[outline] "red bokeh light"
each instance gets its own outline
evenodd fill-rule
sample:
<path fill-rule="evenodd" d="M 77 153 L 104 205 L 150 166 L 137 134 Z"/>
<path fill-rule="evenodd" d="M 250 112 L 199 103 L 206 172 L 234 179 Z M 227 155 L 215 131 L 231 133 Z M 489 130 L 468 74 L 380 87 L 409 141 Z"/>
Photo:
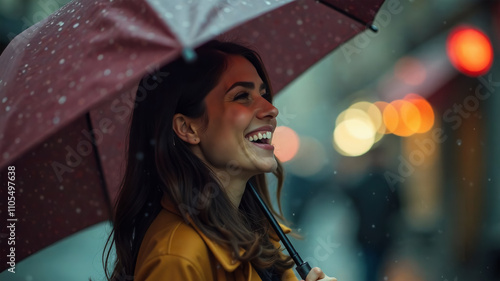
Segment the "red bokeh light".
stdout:
<path fill-rule="evenodd" d="M 475 77 L 485 74 L 491 67 L 493 59 L 493 51 L 490 40 L 483 32 L 476 28 L 468 26 L 459 26 L 452 31 L 448 37 L 447 42 L 447 50 L 448 56 L 451 62 L 458 70 L 467 75 Z"/>

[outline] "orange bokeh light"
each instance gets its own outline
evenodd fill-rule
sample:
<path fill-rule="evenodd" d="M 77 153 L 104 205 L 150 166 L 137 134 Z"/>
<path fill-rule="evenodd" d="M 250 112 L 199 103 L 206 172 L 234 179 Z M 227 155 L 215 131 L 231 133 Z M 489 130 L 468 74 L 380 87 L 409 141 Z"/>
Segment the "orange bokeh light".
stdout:
<path fill-rule="evenodd" d="M 403 122 L 404 126 L 401 126 L 402 134 L 410 135 L 416 133 L 419 129 L 421 125 L 421 115 L 417 107 L 411 102 L 406 100 L 402 100 L 398 102 L 401 103 L 400 108 L 400 116 Z"/>
<path fill-rule="evenodd" d="M 290 161 L 297 153 L 299 148 L 299 138 L 296 132 L 292 129 L 288 127 L 284 126 L 279 126 L 275 129 L 272 140 L 272 143 L 275 147 L 274 155 L 282 162 Z"/>
<path fill-rule="evenodd" d="M 383 112 L 383 119 L 387 129 L 389 132 L 399 136 L 409 136 L 415 133 L 418 129 L 421 123 L 420 113 L 417 107 L 412 103 L 406 100 L 394 100 L 386 106 Z"/>
<path fill-rule="evenodd" d="M 416 94 L 409 94 L 403 99 L 395 100 L 388 104 L 381 102 L 375 103 L 383 112 L 383 120 L 388 133 L 392 133 L 399 136 L 409 136 L 416 133 L 424 133 L 428 131 L 433 127 L 435 118 L 434 112 L 431 105 L 422 97 Z"/>
<path fill-rule="evenodd" d="M 397 129 L 399 121 L 399 114 L 397 109 L 391 102 L 384 107 L 382 115 L 383 115 L 383 120 L 388 133 L 392 133 Z"/>
<path fill-rule="evenodd" d="M 493 51 L 490 40 L 483 32 L 476 28 L 467 26 L 461 26 L 454 29 L 450 34 L 447 40 L 447 51 L 449 59 L 456 69 L 469 76 L 479 76 L 485 74 L 491 67 L 493 59 Z"/>
<path fill-rule="evenodd" d="M 416 132 L 417 133 L 424 133 L 428 131 L 432 128 L 434 124 L 435 118 L 434 112 L 429 102 L 422 97 L 416 94 L 408 94 L 404 99 L 410 102 L 415 105 L 418 110 L 420 114 L 420 125 Z"/>

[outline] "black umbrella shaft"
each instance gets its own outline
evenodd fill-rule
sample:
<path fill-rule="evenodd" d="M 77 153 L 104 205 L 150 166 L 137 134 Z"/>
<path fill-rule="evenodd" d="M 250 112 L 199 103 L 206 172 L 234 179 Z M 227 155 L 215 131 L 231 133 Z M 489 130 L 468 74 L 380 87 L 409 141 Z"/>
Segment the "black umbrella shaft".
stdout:
<path fill-rule="evenodd" d="M 297 271 L 305 281 L 307 275 L 311 269 L 310 265 L 306 262 L 304 262 L 284 233 L 279 224 L 255 188 L 252 183 L 248 182 L 249 187 L 252 194 L 259 204 L 266 217 L 281 241 L 287 250 L 290 256 L 294 261 L 297 266 Z"/>
<path fill-rule="evenodd" d="M 102 165 L 101 158 L 99 153 L 94 131 L 90 114 L 90 110 L 85 116 L 89 130 L 91 138 L 91 144 L 93 149 L 93 153 L 96 161 L 96 165 L 104 197 L 106 202 L 108 203 L 107 206 L 109 216 L 109 220 L 113 218 L 113 211 L 112 202 L 108 190 L 104 172 Z"/>

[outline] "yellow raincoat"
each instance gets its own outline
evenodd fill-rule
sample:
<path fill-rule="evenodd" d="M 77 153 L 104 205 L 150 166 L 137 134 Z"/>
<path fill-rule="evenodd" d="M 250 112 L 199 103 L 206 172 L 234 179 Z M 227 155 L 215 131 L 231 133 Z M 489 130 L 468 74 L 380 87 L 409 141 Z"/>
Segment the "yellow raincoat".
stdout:
<path fill-rule="evenodd" d="M 261 279 L 249 262 L 241 262 L 233 259 L 231 252 L 212 241 L 207 237 L 192 224 L 188 225 L 179 214 L 175 207 L 164 197 L 161 203 L 163 208 L 149 228 L 143 240 L 139 251 L 134 274 L 134 281 L 162 281 L 166 280 L 173 281 L 260 281 Z M 298 281 L 291 268 L 285 272 L 282 281 Z M 280 247 L 278 236 L 273 233 L 272 242 L 276 247 Z M 284 232 L 289 233 L 290 229 L 282 225 Z"/>

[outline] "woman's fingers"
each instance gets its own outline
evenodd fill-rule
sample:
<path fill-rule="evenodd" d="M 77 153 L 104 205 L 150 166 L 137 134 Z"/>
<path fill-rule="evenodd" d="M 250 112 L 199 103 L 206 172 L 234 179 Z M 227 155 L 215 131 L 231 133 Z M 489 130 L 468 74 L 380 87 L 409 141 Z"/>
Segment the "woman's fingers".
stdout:
<path fill-rule="evenodd" d="M 324 272 L 318 267 L 315 267 L 310 271 L 314 273 L 313 278 L 312 278 L 309 280 L 309 275 L 310 277 L 311 273 L 306 277 L 306 280 L 308 281 L 314 281 L 322 279 L 326 276 Z"/>
<path fill-rule="evenodd" d="M 307 276 L 305 281 L 337 281 L 337 279 L 333 277 L 328 277 L 320 268 L 316 267 L 314 269 L 313 267 Z"/>
<path fill-rule="evenodd" d="M 313 267 L 306 277 L 306 280 L 304 281 L 317 281 L 321 280 L 328 281 L 334 281 L 337 279 L 332 279 L 325 275 L 325 273 L 318 267 Z"/>

